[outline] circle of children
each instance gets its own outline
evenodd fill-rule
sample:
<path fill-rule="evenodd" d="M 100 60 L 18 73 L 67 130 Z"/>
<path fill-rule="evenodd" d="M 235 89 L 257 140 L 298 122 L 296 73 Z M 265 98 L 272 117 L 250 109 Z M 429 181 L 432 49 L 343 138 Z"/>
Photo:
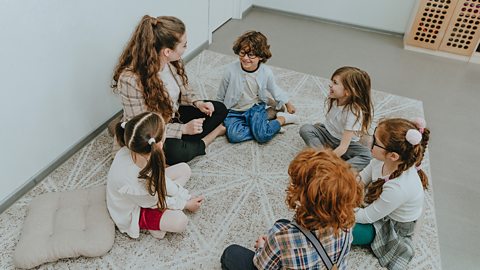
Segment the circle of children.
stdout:
<path fill-rule="evenodd" d="M 115 132 L 116 141 L 121 147 L 115 157 L 108 174 L 107 187 L 107 204 L 109 212 L 119 230 L 133 238 L 139 237 L 140 230 L 147 230 L 156 238 L 163 238 L 166 232 L 178 233 L 185 230 L 188 222 L 184 209 L 194 213 L 201 207 L 204 197 L 192 195 L 183 187 L 192 173 L 186 162 L 197 156 L 205 154 L 205 149 L 217 136 L 225 135 L 230 143 L 238 143 L 249 140 L 266 143 L 283 130 L 282 125 L 297 123 L 296 109 L 284 91 L 276 84 L 272 70 L 264 64 L 271 56 L 266 37 L 260 32 L 250 31 L 243 34 L 234 43 L 233 50 L 239 59 L 227 66 L 215 101 L 197 99 L 190 86 L 181 57 L 187 46 L 185 23 L 177 18 L 168 16 L 152 17 L 146 15 L 141 20 L 124 50 L 114 71 L 112 88 L 121 98 L 124 112 L 122 121 L 117 124 Z M 422 119 L 410 120 L 398 118 L 380 120 L 374 132 L 371 148 L 359 143 L 359 136 L 368 133 L 373 115 L 369 74 L 355 67 L 341 67 L 332 74 L 327 101 L 326 122 L 302 125 L 299 132 L 308 147 L 295 156 L 288 169 L 290 183 L 286 190 L 286 203 L 295 213 L 292 221 L 280 220 L 254 243 L 254 250 L 233 244 L 226 248 L 220 258 L 222 269 L 317 269 L 346 268 L 348 255 L 351 245 L 369 245 L 382 266 L 392 269 L 404 269 L 414 255 L 412 237 L 416 221 L 422 214 L 424 195 L 428 180 L 420 166 L 429 140 L 429 130 Z"/>

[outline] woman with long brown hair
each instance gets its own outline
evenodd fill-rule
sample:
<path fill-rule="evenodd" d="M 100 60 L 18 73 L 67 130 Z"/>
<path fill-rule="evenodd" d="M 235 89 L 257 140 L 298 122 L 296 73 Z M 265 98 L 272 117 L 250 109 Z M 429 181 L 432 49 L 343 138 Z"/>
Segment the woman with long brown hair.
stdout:
<path fill-rule="evenodd" d="M 225 128 L 222 124 L 227 112 L 223 103 L 216 101 L 200 100 L 190 87 L 181 56 L 185 52 L 187 44 L 186 29 L 184 24 L 179 18 L 168 16 L 153 17 L 145 15 L 141 20 L 124 50 L 114 71 L 112 87 L 121 98 L 123 107 L 123 121 L 127 121 L 137 115 L 147 111 L 156 112 L 162 115 L 166 122 L 166 134 L 167 138 L 164 146 L 167 164 L 171 165 L 181 162 L 187 162 L 196 156 L 205 154 L 205 149 L 216 137 L 225 133 Z"/>

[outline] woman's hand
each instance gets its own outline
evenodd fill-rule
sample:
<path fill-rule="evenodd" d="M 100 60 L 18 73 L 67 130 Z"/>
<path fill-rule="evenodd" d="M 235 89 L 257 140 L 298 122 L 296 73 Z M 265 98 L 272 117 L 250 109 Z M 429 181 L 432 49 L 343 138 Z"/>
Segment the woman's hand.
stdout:
<path fill-rule="evenodd" d="M 256 249 L 263 248 L 264 245 L 267 240 L 267 235 L 262 235 L 260 236 L 259 236 L 255 243 L 254 248 Z"/>
<path fill-rule="evenodd" d="M 195 104 L 196 107 L 202 112 L 208 116 L 210 116 L 213 114 L 214 110 L 214 105 L 210 102 L 196 101 Z"/>
<path fill-rule="evenodd" d="M 183 125 L 182 132 L 184 134 L 188 135 L 192 135 L 199 134 L 203 132 L 203 123 L 205 119 L 206 118 L 199 118 L 189 121 L 187 124 Z"/>
<path fill-rule="evenodd" d="M 197 197 L 193 197 L 189 200 L 187 202 L 185 206 L 185 210 L 186 209 L 192 212 L 195 212 L 199 209 L 205 198 L 202 196 L 195 196 Z"/>
<path fill-rule="evenodd" d="M 290 101 L 285 104 L 285 105 L 288 113 L 293 114 L 295 113 L 296 109 L 294 105 L 290 102 Z"/>

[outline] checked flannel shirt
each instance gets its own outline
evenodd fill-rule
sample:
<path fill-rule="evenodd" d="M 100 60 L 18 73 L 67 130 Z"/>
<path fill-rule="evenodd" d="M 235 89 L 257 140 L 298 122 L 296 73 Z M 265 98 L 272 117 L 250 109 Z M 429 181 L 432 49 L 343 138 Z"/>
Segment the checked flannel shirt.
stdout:
<path fill-rule="evenodd" d="M 143 95 L 143 91 L 139 85 L 137 77 L 132 71 L 124 70 L 120 75 L 118 79 L 117 88 L 113 91 L 120 96 L 123 107 L 123 117 L 122 121 L 127 121 L 139 114 L 149 111 L 145 103 L 145 100 Z M 179 104 L 182 105 L 193 105 L 193 101 L 200 100 L 196 98 L 195 94 L 190 86 L 183 84 L 182 78 L 178 75 L 175 67 L 169 63 L 168 65 L 180 89 Z M 179 123 L 168 123 L 166 126 L 166 138 L 176 138 L 180 139 L 182 136 L 182 126 L 185 124 Z M 157 76 L 161 76 L 159 72 Z"/>
<path fill-rule="evenodd" d="M 305 269 L 318 270 L 326 268 L 321 258 L 314 247 L 306 237 L 294 225 L 287 223 L 276 222 L 273 227 L 269 230 L 266 243 L 263 248 L 257 249 L 253 261 L 254 265 L 259 269 Z M 351 234 L 351 230 L 345 231 L 341 230 L 336 238 L 332 230 L 328 229 L 322 232 L 315 231 L 315 234 L 326 250 L 331 259 L 336 262 L 341 253 L 345 239 L 345 234 Z M 350 249 L 351 241 L 354 238 L 350 235 L 349 239 L 351 239 L 348 244 L 344 259 L 341 264 L 337 266 L 340 269 L 346 269 L 347 265 L 347 255 Z"/>

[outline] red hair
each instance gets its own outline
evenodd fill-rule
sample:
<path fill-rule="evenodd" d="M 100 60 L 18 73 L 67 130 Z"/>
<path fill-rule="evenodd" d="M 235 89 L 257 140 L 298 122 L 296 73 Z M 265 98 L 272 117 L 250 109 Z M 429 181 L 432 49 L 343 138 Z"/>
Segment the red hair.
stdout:
<path fill-rule="evenodd" d="M 356 176 L 349 165 L 330 150 L 316 151 L 313 149 L 306 149 L 299 153 L 291 163 L 288 170 L 291 180 L 289 187 L 287 189 L 287 195 L 286 202 L 288 206 L 296 211 L 295 219 L 298 224 L 310 230 L 323 230 L 329 228 L 333 228 L 335 233 L 340 229 L 345 230 L 351 228 L 355 222 L 354 208 L 359 207 L 363 199 L 363 186 L 356 180 Z"/>

